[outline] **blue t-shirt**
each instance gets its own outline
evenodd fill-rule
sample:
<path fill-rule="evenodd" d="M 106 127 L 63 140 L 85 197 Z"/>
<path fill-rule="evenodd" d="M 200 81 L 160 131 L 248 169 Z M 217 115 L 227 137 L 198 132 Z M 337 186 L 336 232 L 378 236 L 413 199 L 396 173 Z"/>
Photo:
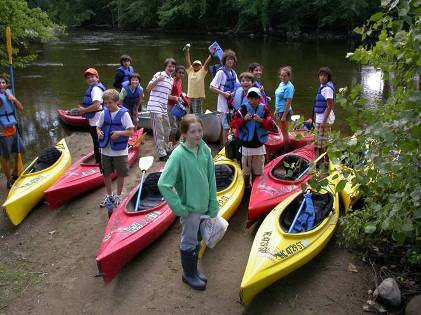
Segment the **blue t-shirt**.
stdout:
<path fill-rule="evenodd" d="M 288 99 L 293 99 L 294 91 L 295 90 L 293 85 L 289 80 L 288 83 L 284 84 L 286 83 L 281 82 L 278 87 L 275 91 L 275 112 L 284 112 L 285 110 L 286 103 Z"/>

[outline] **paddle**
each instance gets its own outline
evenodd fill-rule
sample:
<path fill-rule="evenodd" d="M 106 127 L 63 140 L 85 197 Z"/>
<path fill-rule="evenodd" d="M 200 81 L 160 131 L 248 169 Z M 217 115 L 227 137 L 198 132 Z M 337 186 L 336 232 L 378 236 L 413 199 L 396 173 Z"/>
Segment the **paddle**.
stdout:
<path fill-rule="evenodd" d="M 151 166 L 153 164 L 154 158 L 153 156 L 147 156 L 139 159 L 139 163 L 138 164 L 140 169 L 142 173 L 141 180 L 139 186 L 138 192 L 135 209 L 134 211 L 137 212 L 138 210 L 140 200 L 141 192 L 142 192 L 144 176 L 146 172 Z"/>
<path fill-rule="evenodd" d="M 299 216 L 304 206 L 305 202 L 305 197 L 303 194 L 303 200 L 298 210 L 290 227 L 288 231 L 288 233 L 292 233 L 290 232 L 292 231 Z"/>
<path fill-rule="evenodd" d="M 6 45 L 8 57 L 10 74 L 10 79 L 12 87 L 12 92 L 15 96 L 14 75 L 12 59 L 12 52 L 11 35 L 11 31 L 10 27 L 6 27 Z M 15 161 L 17 175 L 19 176 L 22 174 L 23 170 L 23 160 L 22 155 L 20 152 L 20 147 L 19 138 L 20 138 L 18 130 L 17 131 L 16 140 L 17 148 L 16 163 Z M 17 121 L 16 109 L 15 112 L 15 117 Z"/>
<path fill-rule="evenodd" d="M 297 180 L 301 179 L 310 169 L 310 166 L 306 168 L 296 179 Z M 314 162 L 315 165 L 322 157 L 323 157 L 328 153 L 326 152 L 325 152 L 319 156 Z"/>

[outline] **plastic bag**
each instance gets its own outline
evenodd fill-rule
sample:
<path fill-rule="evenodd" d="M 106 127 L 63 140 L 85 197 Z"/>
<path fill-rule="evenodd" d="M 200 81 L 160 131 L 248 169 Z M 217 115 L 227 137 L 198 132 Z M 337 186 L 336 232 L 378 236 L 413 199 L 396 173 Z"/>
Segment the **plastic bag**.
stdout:
<path fill-rule="evenodd" d="M 200 230 L 203 240 L 207 246 L 207 247 L 212 248 L 222 239 L 226 231 L 229 224 L 225 219 L 218 215 L 214 219 L 206 215 L 201 217 L 202 219 L 200 226 Z"/>

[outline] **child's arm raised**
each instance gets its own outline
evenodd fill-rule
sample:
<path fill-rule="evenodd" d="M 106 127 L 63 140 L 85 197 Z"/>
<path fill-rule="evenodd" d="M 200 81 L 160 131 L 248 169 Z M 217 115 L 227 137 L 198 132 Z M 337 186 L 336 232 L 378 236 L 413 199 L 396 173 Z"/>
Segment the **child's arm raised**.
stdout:
<path fill-rule="evenodd" d="M 212 57 L 211 56 L 210 54 L 205 61 L 203 65 L 203 68 L 206 72 L 207 70 L 207 69 Z"/>
<path fill-rule="evenodd" d="M 186 65 L 186 69 L 189 69 L 191 66 L 191 60 L 190 53 L 188 48 L 186 48 L 185 51 L 185 57 Z"/>

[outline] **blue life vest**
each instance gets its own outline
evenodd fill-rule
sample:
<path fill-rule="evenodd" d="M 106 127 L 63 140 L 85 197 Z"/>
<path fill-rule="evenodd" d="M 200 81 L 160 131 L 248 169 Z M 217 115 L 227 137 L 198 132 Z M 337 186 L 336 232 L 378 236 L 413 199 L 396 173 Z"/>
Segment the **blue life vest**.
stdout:
<path fill-rule="evenodd" d="M 255 87 L 259 89 L 261 92 L 262 96 L 261 100 L 262 99 L 264 105 L 268 105 L 266 104 L 268 103 L 267 96 L 264 90 L 261 89 L 262 85 L 261 83 L 256 80 L 255 80 L 253 84 L 253 87 Z"/>
<path fill-rule="evenodd" d="M 244 142 L 250 142 L 253 140 L 255 132 L 257 131 L 257 135 L 259 140 L 262 144 L 266 143 L 268 139 L 268 131 L 259 123 L 252 119 L 252 120 L 246 122 L 246 123 L 240 130 L 240 139 Z M 265 113 L 263 104 L 259 104 L 256 110 L 247 102 L 247 103 L 243 105 L 247 107 L 247 113 L 252 114 L 256 114 L 263 119 Z"/>
<path fill-rule="evenodd" d="M 245 105 L 248 101 L 247 102 L 247 98 L 244 94 L 244 91 L 242 87 L 240 87 L 236 89 L 234 96 L 234 100 L 233 105 L 235 110 L 237 110 L 242 106 L 240 105 Z"/>
<path fill-rule="evenodd" d="M 111 139 L 111 133 L 115 131 L 122 131 L 126 130 L 123 125 L 121 120 L 123 116 L 128 110 L 125 108 L 120 108 L 113 120 L 111 117 L 111 113 L 106 107 L 104 110 L 104 121 L 103 125 L 101 129 L 104 133 L 104 137 L 99 140 L 99 148 L 105 148 L 110 142 L 111 149 L 116 151 L 123 150 L 127 147 L 129 138 L 125 136 L 121 136 L 116 139 Z"/>
<path fill-rule="evenodd" d="M 16 125 L 17 121 L 16 121 L 14 104 L 10 101 L 9 100 L 5 94 L 1 93 L 0 94 L 0 123 L 0 127 L 10 127 Z"/>
<path fill-rule="evenodd" d="M 134 73 L 134 68 L 131 66 L 130 65 L 127 69 L 122 66 L 121 65 L 118 69 L 122 74 L 123 75 L 122 82 L 123 83 L 127 81 L 129 81 L 129 76 Z"/>
<path fill-rule="evenodd" d="M 96 86 L 97 86 L 103 91 L 107 90 L 106 89 L 106 87 L 100 82 L 94 85 L 90 85 L 86 91 L 84 96 L 83 97 L 82 101 L 82 105 L 85 109 L 93 104 L 91 95 L 92 89 Z M 90 119 L 94 117 L 96 112 L 101 111 L 102 111 L 102 105 L 100 109 L 100 110 L 83 114 L 82 116 L 86 118 Z"/>
<path fill-rule="evenodd" d="M 327 106 L 327 101 L 321 93 L 321 90 L 326 87 L 328 87 L 332 89 L 334 93 L 334 100 L 336 97 L 335 85 L 331 82 L 327 82 L 326 84 L 320 86 L 317 92 L 317 93 L 314 106 L 314 112 L 317 113 L 322 113 L 326 110 Z"/>
<path fill-rule="evenodd" d="M 125 89 L 127 94 L 123 102 L 123 106 L 129 110 L 131 112 L 136 104 L 137 104 L 141 95 L 141 90 L 140 85 L 137 86 L 134 91 L 131 90 L 130 85 L 127 80 L 127 82 L 123 83 L 123 89 Z"/>
<path fill-rule="evenodd" d="M 291 229 L 291 233 L 299 233 L 309 231 L 314 227 L 315 222 L 316 218 L 316 214 L 314 208 L 313 202 L 311 196 L 313 195 L 310 193 L 305 193 L 303 202 L 305 202 L 305 210 L 301 212 L 301 213 L 298 217 L 292 230 Z"/>
<path fill-rule="evenodd" d="M 226 81 L 224 85 L 223 83 L 223 91 L 225 92 L 230 91 L 228 92 L 233 92 L 237 86 L 236 84 L 237 78 L 237 76 L 234 70 L 232 69 L 227 69 L 225 66 L 220 68 L 220 70 L 222 70 L 226 76 Z"/>

